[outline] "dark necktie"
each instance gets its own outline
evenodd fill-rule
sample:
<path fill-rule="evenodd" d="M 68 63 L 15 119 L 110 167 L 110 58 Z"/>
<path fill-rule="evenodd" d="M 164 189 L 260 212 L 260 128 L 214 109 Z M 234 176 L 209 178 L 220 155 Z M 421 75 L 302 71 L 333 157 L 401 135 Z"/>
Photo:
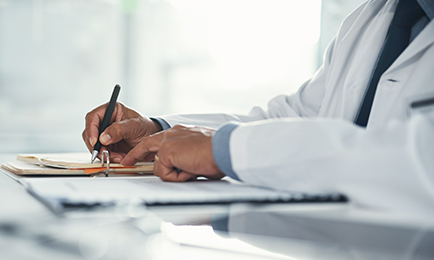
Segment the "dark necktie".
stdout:
<path fill-rule="evenodd" d="M 377 86 L 381 76 L 390 66 L 404 50 L 409 45 L 412 26 L 424 15 L 424 12 L 419 5 L 416 0 L 400 0 L 397 5 L 395 13 L 388 31 L 386 39 L 379 58 L 378 59 L 374 71 L 372 75 L 364 98 L 355 121 L 355 124 L 366 127 L 369 117 Z"/>

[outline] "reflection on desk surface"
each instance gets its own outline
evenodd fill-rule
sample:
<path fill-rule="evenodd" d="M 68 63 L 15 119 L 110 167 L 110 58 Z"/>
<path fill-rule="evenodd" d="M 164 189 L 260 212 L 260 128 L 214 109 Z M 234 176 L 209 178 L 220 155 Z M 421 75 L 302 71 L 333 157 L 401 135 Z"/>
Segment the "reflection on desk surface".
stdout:
<path fill-rule="evenodd" d="M 228 215 L 212 220 L 210 226 L 173 225 L 169 223 L 162 229 L 165 239 L 188 248 L 206 248 L 219 251 L 228 251 L 236 253 L 249 254 L 256 259 L 297 259 L 301 260 L 322 259 L 331 259 L 335 260 L 344 259 L 400 259 L 423 260 L 434 259 L 434 225 L 423 222 L 417 223 L 404 218 L 393 216 L 387 213 L 355 209 L 322 209 L 302 211 L 276 209 L 275 211 L 261 208 L 253 208 L 243 211 L 233 206 Z"/>
<path fill-rule="evenodd" d="M 313 215 L 309 216 L 284 212 L 258 212 L 253 211 L 233 215 L 212 221 L 212 225 L 216 233 L 227 238 L 236 238 L 259 248 L 298 259 L 402 259 L 423 260 L 434 259 L 434 226 L 424 223 L 414 224 L 381 224 L 368 221 L 359 221 L 330 218 L 323 218 Z"/>

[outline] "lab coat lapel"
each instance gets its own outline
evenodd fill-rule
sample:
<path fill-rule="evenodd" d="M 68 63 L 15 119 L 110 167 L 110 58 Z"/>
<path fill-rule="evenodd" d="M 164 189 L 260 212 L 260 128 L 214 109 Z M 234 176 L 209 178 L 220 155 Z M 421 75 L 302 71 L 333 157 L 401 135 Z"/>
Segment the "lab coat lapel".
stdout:
<path fill-rule="evenodd" d="M 383 124 L 386 120 L 391 118 L 404 119 L 407 100 L 403 100 L 403 93 L 417 93 L 413 90 L 425 88 L 418 83 L 418 78 L 413 75 L 420 73 L 420 71 L 411 71 L 414 69 L 412 58 L 417 58 L 426 49 L 433 45 L 434 41 L 434 23 L 431 22 L 414 40 L 404 51 L 383 75 L 382 78 L 385 78 L 389 80 L 380 80 L 380 82 L 376 92 L 368 127 Z M 408 87 L 410 83 L 412 87 Z"/>
<path fill-rule="evenodd" d="M 349 69 L 345 78 L 341 76 L 346 73 L 343 70 L 339 73 L 333 73 L 336 77 L 332 85 L 339 89 L 339 82 L 343 79 L 342 86 L 343 95 L 337 95 L 336 92 L 329 93 L 329 113 L 339 113 L 345 119 L 352 121 L 356 115 L 365 91 L 371 73 L 380 52 L 383 43 L 386 36 L 389 25 L 393 17 L 393 11 L 396 4 L 392 1 L 388 2 L 380 1 L 373 1 L 365 9 L 363 15 L 360 15 L 358 21 L 354 23 L 353 27 L 360 26 L 352 31 L 353 35 L 347 35 L 340 44 L 341 49 L 345 49 L 349 52 L 345 55 L 341 55 L 344 59 L 336 62 Z M 353 56 L 350 66 L 347 63 L 347 58 Z M 338 97 L 342 103 L 342 107 L 336 107 L 340 102 L 336 100 Z M 360 40 L 360 32 L 364 32 L 365 37 Z"/>
<path fill-rule="evenodd" d="M 379 0 L 369 1 L 353 21 L 349 22 L 351 26 L 351 30 L 344 30 L 344 33 L 340 32 L 337 36 L 335 49 L 339 52 L 329 70 L 328 90 L 325 94 L 321 110 L 319 116 L 332 117 L 340 117 L 351 120 L 356 112 L 367 81 L 366 77 L 371 71 L 380 50 L 382 41 L 381 37 L 371 37 L 371 35 L 383 34 L 385 38 L 387 31 L 387 25 L 393 17 L 393 10 L 395 3 L 392 1 Z M 361 38 L 361 32 L 364 32 L 367 36 Z M 358 90 L 358 88 L 363 88 L 363 90 Z"/>
<path fill-rule="evenodd" d="M 411 43 L 397 59 L 390 67 L 387 72 L 391 72 L 395 70 L 395 69 L 399 69 L 400 65 L 402 65 L 408 60 L 416 55 L 420 52 L 424 50 L 428 47 L 434 43 L 434 23 L 431 21 L 424 29 Z"/>

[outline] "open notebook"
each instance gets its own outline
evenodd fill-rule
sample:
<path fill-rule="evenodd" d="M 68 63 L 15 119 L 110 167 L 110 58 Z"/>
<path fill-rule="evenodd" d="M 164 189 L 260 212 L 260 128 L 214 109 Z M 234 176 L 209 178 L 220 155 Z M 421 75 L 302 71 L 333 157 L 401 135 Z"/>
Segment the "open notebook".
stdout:
<path fill-rule="evenodd" d="M 92 164 L 90 160 L 90 153 L 64 153 L 44 154 L 40 154 L 19 154 L 16 161 L 4 163 L 1 167 L 6 170 L 17 175 L 24 176 L 48 176 L 59 175 L 63 176 L 86 175 L 91 175 L 99 173 L 104 173 L 107 171 L 112 174 L 152 174 L 153 170 L 153 163 L 139 163 L 134 166 L 124 166 L 120 164 L 111 163 L 107 169 L 107 163 L 103 164 L 100 160 L 97 160 Z"/>

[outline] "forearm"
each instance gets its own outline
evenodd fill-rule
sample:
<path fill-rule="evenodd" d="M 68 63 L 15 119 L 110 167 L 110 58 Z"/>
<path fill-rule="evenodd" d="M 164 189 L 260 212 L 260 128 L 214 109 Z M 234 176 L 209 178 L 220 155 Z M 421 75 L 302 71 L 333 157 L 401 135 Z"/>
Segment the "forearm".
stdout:
<path fill-rule="evenodd" d="M 235 172 L 235 177 L 247 183 L 277 189 L 308 192 L 340 192 L 348 195 L 353 202 L 358 203 L 396 209 L 401 206 L 423 211 L 427 204 L 434 205 L 434 163 L 428 158 L 433 158 L 434 136 L 434 122 L 427 117 L 419 117 L 407 122 L 393 123 L 380 129 L 365 130 L 347 122 L 336 120 L 278 120 L 253 124 L 241 124 L 231 131 L 227 144 L 230 161 L 231 171 L 221 169 L 230 176 Z M 214 134 L 214 139 L 221 140 L 223 127 Z M 220 168 L 222 156 L 214 154 L 217 164 Z"/>
<path fill-rule="evenodd" d="M 158 117 L 160 119 L 164 120 L 168 125 L 172 126 L 180 124 L 200 126 L 203 126 L 211 128 L 217 128 L 221 125 L 227 122 L 250 122 L 265 119 L 261 114 L 253 115 L 242 115 L 217 113 L 215 114 L 188 114 L 170 115 Z"/>
<path fill-rule="evenodd" d="M 310 106 L 315 107 L 316 105 L 321 103 L 321 98 L 313 100 L 311 105 L 307 106 L 303 105 L 301 98 L 302 89 L 297 93 L 290 96 L 282 95 L 276 97 L 271 100 L 270 101 L 266 110 L 259 107 L 253 107 L 248 115 L 216 113 L 212 114 L 185 114 L 169 115 L 152 118 L 158 120 L 163 127 L 163 130 L 178 124 L 183 124 L 201 126 L 216 128 L 228 122 L 246 123 L 270 119 L 283 118 L 306 117 L 312 117 L 316 116 L 314 109 L 309 108 Z"/>

